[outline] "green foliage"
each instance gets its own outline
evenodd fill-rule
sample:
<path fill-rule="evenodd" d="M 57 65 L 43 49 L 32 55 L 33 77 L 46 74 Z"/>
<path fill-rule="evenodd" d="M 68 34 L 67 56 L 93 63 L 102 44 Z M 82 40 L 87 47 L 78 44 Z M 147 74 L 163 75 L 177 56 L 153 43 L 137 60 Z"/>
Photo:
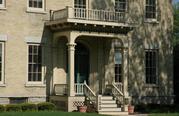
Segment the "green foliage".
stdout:
<path fill-rule="evenodd" d="M 37 111 L 37 105 L 35 104 L 27 103 L 23 103 L 25 104 L 21 104 L 21 107 L 22 111 Z"/>
<path fill-rule="evenodd" d="M 6 111 L 11 112 L 11 111 L 16 112 L 23 111 L 21 109 L 21 105 L 17 104 L 10 104 L 6 105 Z"/>
<path fill-rule="evenodd" d="M 135 112 L 150 113 L 172 113 L 179 112 L 179 105 L 169 105 L 155 104 L 139 104 L 141 105 L 136 105 L 135 108 Z"/>
<path fill-rule="evenodd" d="M 0 106 L 0 112 L 4 112 L 5 110 L 5 106 L 1 105 Z"/>
<path fill-rule="evenodd" d="M 178 45 L 179 43 L 179 3 L 175 3 L 173 6 L 174 16 L 174 21 L 173 34 L 173 42 L 174 46 Z"/>
<path fill-rule="evenodd" d="M 41 111 L 52 111 L 56 110 L 56 106 L 52 103 L 48 102 L 45 102 L 37 104 L 38 110 Z"/>

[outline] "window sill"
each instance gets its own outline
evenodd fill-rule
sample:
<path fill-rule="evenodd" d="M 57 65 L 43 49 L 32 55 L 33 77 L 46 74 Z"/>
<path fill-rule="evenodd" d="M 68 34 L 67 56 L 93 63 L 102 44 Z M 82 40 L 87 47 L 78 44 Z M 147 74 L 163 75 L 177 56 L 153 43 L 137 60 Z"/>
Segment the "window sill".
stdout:
<path fill-rule="evenodd" d="M 6 84 L 0 84 L 0 87 L 6 87 Z"/>
<path fill-rule="evenodd" d="M 160 22 L 156 19 L 146 19 L 145 18 L 144 23 L 149 23 L 158 24 Z"/>
<path fill-rule="evenodd" d="M 148 88 L 158 88 L 160 86 L 157 84 L 147 84 L 143 87 Z"/>
<path fill-rule="evenodd" d="M 43 10 L 37 10 L 31 9 L 27 9 L 26 12 L 29 13 L 33 13 L 42 14 L 46 14 L 48 13 Z"/>
<path fill-rule="evenodd" d="M 7 8 L 5 7 L 0 7 L 0 10 L 7 10 Z"/>
<path fill-rule="evenodd" d="M 27 83 L 26 82 L 25 87 L 46 87 L 46 85 L 45 84 L 41 84 L 31 83 Z"/>

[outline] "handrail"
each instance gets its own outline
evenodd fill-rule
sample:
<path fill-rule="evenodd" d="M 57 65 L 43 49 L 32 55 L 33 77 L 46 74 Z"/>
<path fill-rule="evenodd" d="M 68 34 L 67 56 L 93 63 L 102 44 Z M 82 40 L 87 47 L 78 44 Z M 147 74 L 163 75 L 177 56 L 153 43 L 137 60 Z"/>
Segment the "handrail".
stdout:
<path fill-rule="evenodd" d="M 123 87 L 122 83 L 114 83 L 107 85 L 107 89 L 108 87 L 111 91 L 112 89 L 112 93 L 115 98 L 116 98 L 118 106 L 119 105 L 120 105 L 124 104 L 124 100 Z M 115 86 L 117 85 L 120 87 Z M 119 88 L 120 88 L 120 89 L 119 90 Z"/>
<path fill-rule="evenodd" d="M 89 91 L 90 92 L 91 92 L 93 96 L 97 96 L 95 94 L 91 89 L 86 83 L 86 81 L 84 81 L 84 85 Z"/>
<path fill-rule="evenodd" d="M 84 83 L 84 92 L 85 96 L 89 99 L 86 99 L 90 101 L 90 104 L 87 105 L 90 105 L 91 104 L 96 111 L 97 105 L 97 100 L 96 95 L 92 90 L 87 84 L 85 80 Z"/>
<path fill-rule="evenodd" d="M 112 85 L 116 90 L 119 94 L 120 93 L 121 96 L 124 96 L 123 92 L 119 89 L 118 88 L 115 83 L 112 83 Z M 121 85 L 122 87 L 122 83 L 118 83 Z"/>

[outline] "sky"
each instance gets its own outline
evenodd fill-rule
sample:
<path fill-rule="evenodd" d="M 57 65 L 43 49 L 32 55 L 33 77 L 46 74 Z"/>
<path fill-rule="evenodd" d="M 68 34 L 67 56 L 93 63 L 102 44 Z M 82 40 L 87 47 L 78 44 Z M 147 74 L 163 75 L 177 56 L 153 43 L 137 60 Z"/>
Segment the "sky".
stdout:
<path fill-rule="evenodd" d="M 179 2 L 179 0 L 172 0 L 175 2 Z"/>

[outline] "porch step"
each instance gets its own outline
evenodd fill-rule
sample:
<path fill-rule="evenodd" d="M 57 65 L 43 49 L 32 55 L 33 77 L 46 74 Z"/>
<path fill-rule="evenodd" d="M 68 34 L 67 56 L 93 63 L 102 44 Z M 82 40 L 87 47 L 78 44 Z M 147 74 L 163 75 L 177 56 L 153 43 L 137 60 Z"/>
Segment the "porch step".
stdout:
<path fill-rule="evenodd" d="M 104 96 L 103 95 L 102 100 L 113 100 L 113 97 L 111 96 Z"/>
<path fill-rule="evenodd" d="M 117 111 L 115 112 L 121 111 L 121 108 L 104 108 L 104 107 L 100 110 L 98 111 L 103 112 L 110 112 Z"/>
<path fill-rule="evenodd" d="M 123 116 L 128 115 L 128 112 L 122 112 L 121 108 L 117 106 L 116 101 L 117 100 L 114 100 L 112 96 L 102 96 L 101 99 L 101 110 L 98 111 L 99 114 L 110 115 L 122 115 Z"/>
<path fill-rule="evenodd" d="M 128 116 L 128 112 L 97 112 L 100 114 L 106 115 L 119 116 Z"/>
<path fill-rule="evenodd" d="M 109 101 L 105 100 L 106 101 L 102 100 L 101 103 L 104 104 L 116 104 L 116 101 L 114 100 L 107 100 Z"/>
<path fill-rule="evenodd" d="M 117 108 L 117 104 L 102 104 L 101 107 L 104 108 Z"/>

